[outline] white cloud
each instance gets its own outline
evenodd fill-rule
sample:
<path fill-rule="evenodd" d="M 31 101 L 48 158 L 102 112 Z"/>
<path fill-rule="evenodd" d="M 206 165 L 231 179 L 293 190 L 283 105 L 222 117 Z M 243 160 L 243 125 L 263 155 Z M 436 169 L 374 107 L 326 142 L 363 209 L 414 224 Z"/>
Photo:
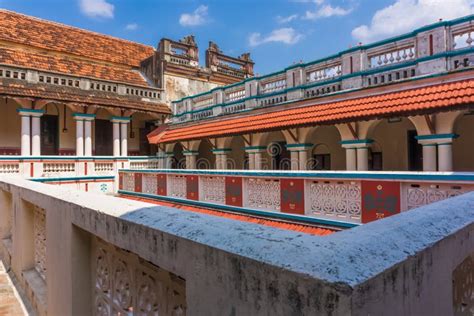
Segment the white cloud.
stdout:
<path fill-rule="evenodd" d="M 276 19 L 279 24 L 283 24 L 288 23 L 298 18 L 298 15 L 296 14 L 291 14 L 293 15 L 285 16 L 286 17 L 281 16 L 277 16 Z"/>
<path fill-rule="evenodd" d="M 125 27 L 125 29 L 129 31 L 133 31 L 138 29 L 138 24 L 134 23 L 129 23 L 131 24 L 127 24 Z"/>
<path fill-rule="evenodd" d="M 80 0 L 79 3 L 81 12 L 86 15 L 90 17 L 109 18 L 114 18 L 114 6 L 106 1 L 108 0 Z"/>
<path fill-rule="evenodd" d="M 334 7 L 328 4 L 327 4 L 318 8 L 314 11 L 306 11 L 305 15 L 304 15 L 303 19 L 311 20 L 315 20 L 321 18 L 326 18 L 334 16 L 343 16 L 347 15 L 353 11 L 350 8 L 346 9 L 337 6 Z M 321 3 L 316 3 L 319 4 Z"/>
<path fill-rule="evenodd" d="M 198 26 L 206 23 L 207 22 L 208 12 L 208 7 L 204 5 L 200 5 L 193 13 L 184 13 L 180 16 L 179 23 L 183 26 Z"/>
<path fill-rule="evenodd" d="M 437 22 L 441 18 L 445 20 L 453 19 L 459 17 L 474 13 L 474 0 L 397 0 L 395 3 L 376 12 L 373 17 L 370 25 L 362 25 L 352 30 L 352 37 L 361 42 L 366 43 L 404 33 L 425 25 Z"/>
<path fill-rule="evenodd" d="M 291 45 L 296 43 L 300 41 L 303 37 L 303 35 L 299 33 L 292 28 L 282 28 L 271 31 L 271 33 L 266 36 L 262 37 L 261 33 L 252 33 L 249 37 L 249 46 L 256 46 L 267 43 L 274 42 L 285 43 L 283 44 Z"/>

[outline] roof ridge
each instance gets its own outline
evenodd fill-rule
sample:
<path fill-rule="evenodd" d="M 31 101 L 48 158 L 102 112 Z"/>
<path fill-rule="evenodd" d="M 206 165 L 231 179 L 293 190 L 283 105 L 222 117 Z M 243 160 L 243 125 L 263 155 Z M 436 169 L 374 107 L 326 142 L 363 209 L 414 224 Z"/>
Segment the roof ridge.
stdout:
<path fill-rule="evenodd" d="M 44 23 L 71 29 L 87 33 L 106 38 L 140 46 L 141 46 L 155 50 L 153 46 L 117 37 L 111 35 L 105 34 L 90 30 L 74 26 L 59 22 L 49 20 L 34 16 L 29 15 L 6 9 L 0 7 L 0 12 L 4 12 L 13 14 L 25 17 L 34 20 Z"/>

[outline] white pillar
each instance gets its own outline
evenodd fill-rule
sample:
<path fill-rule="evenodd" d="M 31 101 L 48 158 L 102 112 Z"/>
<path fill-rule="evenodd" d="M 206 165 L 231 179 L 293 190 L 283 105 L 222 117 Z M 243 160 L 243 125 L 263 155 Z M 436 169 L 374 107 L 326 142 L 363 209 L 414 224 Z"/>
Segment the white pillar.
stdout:
<path fill-rule="evenodd" d="M 295 151 L 290 151 L 290 160 L 291 170 L 299 170 L 299 155 L 298 151 L 294 150 Z"/>
<path fill-rule="evenodd" d="M 306 150 L 303 150 L 299 151 L 299 169 L 302 170 L 307 170 L 308 168 L 308 151 Z"/>
<path fill-rule="evenodd" d="M 84 122 L 84 155 L 87 156 L 92 156 L 92 120 L 90 119 L 86 119 Z"/>
<path fill-rule="evenodd" d="M 121 126 L 121 156 L 128 156 L 128 123 L 124 122 L 122 122 L 120 126 Z"/>
<path fill-rule="evenodd" d="M 368 169 L 368 147 L 358 147 L 357 150 L 357 170 L 362 171 L 367 171 Z"/>
<path fill-rule="evenodd" d="M 117 121 L 112 121 L 113 125 L 113 155 L 116 156 L 120 156 L 120 123 Z"/>
<path fill-rule="evenodd" d="M 255 156 L 254 152 L 247 152 L 248 156 L 248 164 L 249 170 L 255 170 Z"/>
<path fill-rule="evenodd" d="M 30 156 L 30 136 L 30 118 L 31 116 L 25 113 L 20 112 L 21 118 L 21 155 L 24 156 Z"/>
<path fill-rule="evenodd" d="M 42 114 L 35 114 L 31 116 L 32 124 L 32 150 L 31 154 L 34 156 L 40 156 L 41 154 L 41 118 L 40 118 Z"/>
<path fill-rule="evenodd" d="M 437 170 L 436 151 L 436 144 L 424 144 L 422 148 L 423 148 L 423 171 L 435 171 Z"/>
<path fill-rule="evenodd" d="M 453 171 L 453 162 L 452 147 L 452 143 L 448 142 L 450 143 L 442 143 L 438 144 L 438 170 L 441 171 Z"/>
<path fill-rule="evenodd" d="M 346 148 L 346 170 L 351 171 L 357 170 L 357 158 L 356 149 L 354 148 Z"/>
<path fill-rule="evenodd" d="M 185 153 L 186 161 L 186 169 L 196 169 L 196 161 L 197 153 L 192 152 L 190 153 Z"/>
<path fill-rule="evenodd" d="M 256 152 L 254 154 L 255 163 L 254 161 L 254 169 L 257 170 L 262 170 L 262 152 L 260 151 Z"/>
<path fill-rule="evenodd" d="M 228 169 L 227 162 L 227 154 L 225 153 L 223 153 L 219 156 L 221 156 L 221 170 L 225 170 Z"/>
<path fill-rule="evenodd" d="M 84 122 L 82 118 L 79 117 L 75 119 L 76 121 L 76 156 L 83 156 L 84 154 L 84 134 L 83 136 L 84 130 Z"/>

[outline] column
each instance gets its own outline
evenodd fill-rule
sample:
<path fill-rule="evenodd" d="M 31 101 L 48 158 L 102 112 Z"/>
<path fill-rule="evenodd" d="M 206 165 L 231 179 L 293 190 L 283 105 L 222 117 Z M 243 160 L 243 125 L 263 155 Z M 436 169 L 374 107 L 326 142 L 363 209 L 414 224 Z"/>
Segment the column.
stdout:
<path fill-rule="evenodd" d="M 24 156 L 30 156 L 31 152 L 30 151 L 30 120 L 31 116 L 29 114 L 20 112 L 21 118 L 21 155 Z"/>
<path fill-rule="evenodd" d="M 198 152 L 194 151 L 185 151 L 187 152 L 183 152 L 183 153 L 186 158 L 186 169 L 196 169 L 196 158 L 198 154 Z"/>
<path fill-rule="evenodd" d="M 231 149 L 229 148 L 220 148 L 212 150 L 216 158 L 216 164 L 215 169 L 219 170 L 223 170 L 228 169 L 227 162 L 227 153 L 231 151 Z"/>
<path fill-rule="evenodd" d="M 120 134 L 121 140 L 121 156 L 128 156 L 128 122 L 121 122 L 120 124 L 121 130 Z"/>
<path fill-rule="evenodd" d="M 85 120 L 84 121 L 84 155 L 89 157 L 92 156 L 92 122 L 94 118 L 90 118 Z"/>
<path fill-rule="evenodd" d="M 120 123 L 117 121 L 112 121 L 113 125 L 113 156 L 120 156 Z"/>
<path fill-rule="evenodd" d="M 290 162 L 291 170 L 299 170 L 299 152 L 296 150 L 291 150 L 290 153 Z"/>
<path fill-rule="evenodd" d="M 167 169 L 172 169 L 172 160 L 174 153 L 172 152 L 167 152 L 165 153 L 164 162 L 164 168 Z"/>
<path fill-rule="evenodd" d="M 254 166 L 255 170 L 262 170 L 262 152 L 261 150 L 254 152 L 254 159 L 255 161 Z"/>
<path fill-rule="evenodd" d="M 308 168 L 308 150 L 303 150 L 299 151 L 299 170 L 307 170 Z"/>
<path fill-rule="evenodd" d="M 369 148 L 364 146 L 365 147 L 358 147 L 357 150 L 357 170 L 362 171 L 366 171 L 369 169 L 368 166 L 368 156 Z"/>
<path fill-rule="evenodd" d="M 41 117 L 43 114 L 43 112 L 39 112 L 37 113 L 33 113 L 31 118 L 32 122 L 32 150 L 31 154 L 34 156 L 40 156 L 41 154 Z"/>
<path fill-rule="evenodd" d="M 448 171 L 453 171 L 453 161 L 452 146 L 452 142 L 448 142 L 444 143 L 439 143 L 438 146 L 438 170 L 447 172 Z"/>
<path fill-rule="evenodd" d="M 255 157 L 254 152 L 247 152 L 248 156 L 248 162 L 249 170 L 255 170 Z"/>
<path fill-rule="evenodd" d="M 76 156 L 83 156 L 84 154 L 84 120 L 80 117 L 75 117 L 76 125 Z"/>
<path fill-rule="evenodd" d="M 357 159 L 356 148 L 346 148 L 346 170 L 351 171 L 357 170 Z"/>
<path fill-rule="evenodd" d="M 423 149 L 423 171 L 436 171 L 437 169 L 437 157 L 436 159 L 437 151 L 437 145 L 435 144 L 423 144 L 422 151 Z"/>

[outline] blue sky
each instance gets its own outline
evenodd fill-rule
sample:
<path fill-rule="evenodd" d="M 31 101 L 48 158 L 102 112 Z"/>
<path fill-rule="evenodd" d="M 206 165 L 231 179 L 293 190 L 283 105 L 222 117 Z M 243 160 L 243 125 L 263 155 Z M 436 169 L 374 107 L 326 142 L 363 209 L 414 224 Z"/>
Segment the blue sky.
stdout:
<path fill-rule="evenodd" d="M 225 53 L 235 55 L 249 51 L 256 64 L 255 71 L 260 74 L 276 71 L 301 60 L 310 61 L 336 53 L 360 42 L 366 43 L 403 33 L 420 26 L 436 22 L 439 18 L 450 19 L 474 13 L 474 0 L 207 0 L 67 0 L 0 0 L 0 7 L 43 18 L 155 46 L 161 37 L 178 39 L 188 34 L 195 35 L 200 49 L 201 63 L 204 63 L 204 52 L 208 45 L 209 40 L 215 41 Z"/>

